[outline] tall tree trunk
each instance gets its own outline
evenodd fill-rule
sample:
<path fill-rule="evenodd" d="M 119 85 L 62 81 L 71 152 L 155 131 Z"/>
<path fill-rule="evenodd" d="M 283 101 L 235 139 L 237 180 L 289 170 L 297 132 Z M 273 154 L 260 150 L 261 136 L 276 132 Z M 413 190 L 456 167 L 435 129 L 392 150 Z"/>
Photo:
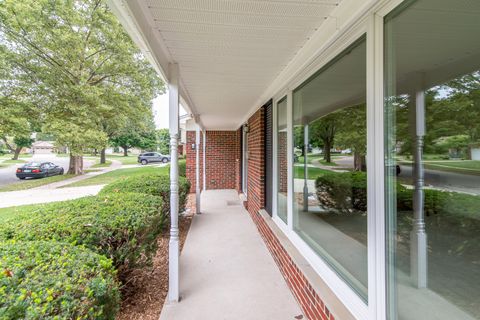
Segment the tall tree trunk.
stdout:
<path fill-rule="evenodd" d="M 100 164 L 105 164 L 106 162 L 106 149 L 104 148 L 102 148 L 100 154 Z"/>
<path fill-rule="evenodd" d="M 70 155 L 70 160 L 68 174 L 73 174 L 78 175 L 83 174 L 83 156 L 75 156 L 71 154 Z"/>
<path fill-rule="evenodd" d="M 21 152 L 22 148 L 23 147 L 19 147 L 17 146 L 14 151 L 14 155 L 12 159 L 13 160 L 18 160 L 20 152 Z"/>
<path fill-rule="evenodd" d="M 366 171 L 366 166 L 365 155 L 362 154 L 358 152 L 354 152 L 354 171 Z"/>
<path fill-rule="evenodd" d="M 128 156 L 128 147 L 124 146 L 122 146 L 122 147 L 124 151 L 125 152 L 123 152 L 125 157 Z"/>
<path fill-rule="evenodd" d="M 323 150 L 324 154 L 324 160 L 329 163 L 331 163 L 331 145 L 330 141 L 324 141 L 324 146 Z"/>

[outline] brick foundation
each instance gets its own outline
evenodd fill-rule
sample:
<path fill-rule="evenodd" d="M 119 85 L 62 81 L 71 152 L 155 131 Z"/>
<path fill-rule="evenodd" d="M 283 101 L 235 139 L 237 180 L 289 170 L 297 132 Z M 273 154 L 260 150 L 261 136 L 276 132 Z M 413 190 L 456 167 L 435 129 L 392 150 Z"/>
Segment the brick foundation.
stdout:
<path fill-rule="evenodd" d="M 246 206 L 249 213 L 256 225 L 266 245 L 273 257 L 288 285 L 298 302 L 305 316 L 311 320 L 333 320 L 335 319 L 306 278 L 293 261 L 289 255 L 260 214 L 259 211 L 265 207 L 265 121 L 264 122 L 265 113 L 264 108 L 260 108 L 248 121 L 249 128 L 248 143 L 249 156 L 248 163 L 248 194 Z M 280 192 L 287 193 L 287 142 L 286 140 L 287 136 L 285 132 L 280 132 L 278 136 L 280 148 L 279 161 L 280 170 L 279 183 Z"/>
<path fill-rule="evenodd" d="M 305 315 L 309 320 L 335 320 L 334 316 L 327 307 L 322 300 L 314 290 L 311 285 L 287 252 L 259 212 L 254 213 L 249 212 L 258 229 L 268 249 L 272 255 L 283 276 Z"/>

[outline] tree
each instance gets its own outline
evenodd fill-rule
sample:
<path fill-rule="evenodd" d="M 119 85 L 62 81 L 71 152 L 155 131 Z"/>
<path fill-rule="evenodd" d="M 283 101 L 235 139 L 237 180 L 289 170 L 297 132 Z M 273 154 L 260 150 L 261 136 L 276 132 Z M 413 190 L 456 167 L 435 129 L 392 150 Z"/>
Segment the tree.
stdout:
<path fill-rule="evenodd" d="M 336 112 L 337 122 L 336 145 L 343 149 L 351 149 L 354 156 L 354 171 L 365 171 L 366 167 L 365 157 L 366 155 L 366 147 L 367 143 L 366 139 L 367 135 L 366 120 L 366 104 L 346 108 Z"/>
<path fill-rule="evenodd" d="M 159 152 L 163 154 L 169 154 L 170 150 L 170 139 L 169 130 L 164 128 L 165 129 L 161 129 L 157 130 L 157 135 Z"/>
<path fill-rule="evenodd" d="M 310 140 L 315 142 L 312 144 L 323 145 L 323 156 L 325 161 L 329 163 L 331 162 L 331 149 L 333 148 L 334 144 L 335 135 L 337 130 L 337 117 L 336 113 L 331 113 L 317 120 L 313 121 L 310 125 Z"/>
<path fill-rule="evenodd" d="M 102 0 L 71 0 L 61 1 L 39 0 L 5 0 L 0 3 L 0 35 L 4 40 L 0 46 L 9 53 L 10 62 L 15 66 L 15 77 L 28 85 L 32 94 L 42 98 L 41 111 L 44 120 L 43 131 L 53 134 L 57 142 L 67 146 L 70 152 L 70 160 L 69 173 L 79 174 L 83 172 L 83 153 L 86 148 L 105 148 L 109 135 L 104 130 L 103 124 L 107 120 L 115 121 L 128 108 L 138 108 L 143 110 L 150 105 L 152 99 L 163 89 L 163 85 L 153 69 L 146 61 Z"/>
<path fill-rule="evenodd" d="M 127 123 L 119 132 L 115 137 L 111 139 L 111 143 L 115 146 L 121 147 L 124 152 L 124 156 L 128 156 L 128 149 L 135 147 L 142 149 L 149 149 L 151 150 L 155 148 L 157 143 L 156 134 L 153 122 L 149 122 L 140 118 L 135 120 L 131 118 Z"/>

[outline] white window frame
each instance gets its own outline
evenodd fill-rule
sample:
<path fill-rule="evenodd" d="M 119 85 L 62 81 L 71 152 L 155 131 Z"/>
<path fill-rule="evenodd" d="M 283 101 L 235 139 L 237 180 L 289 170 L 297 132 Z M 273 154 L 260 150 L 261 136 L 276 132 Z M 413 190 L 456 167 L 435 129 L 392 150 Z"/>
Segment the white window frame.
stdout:
<path fill-rule="evenodd" d="M 274 100 L 272 116 L 272 123 L 273 133 L 272 137 L 273 147 L 273 163 L 272 170 L 274 174 L 272 176 L 272 183 L 273 187 L 272 192 L 273 196 L 272 211 L 273 211 L 272 218 L 283 232 L 286 233 L 288 232 L 288 224 L 283 221 L 278 215 L 278 148 L 278 103 L 285 98 L 287 99 L 287 140 L 290 135 L 288 124 L 288 92 L 284 91 L 273 99 Z M 288 207 L 288 194 L 287 196 L 287 223 L 288 221 L 289 212 Z M 291 170 L 287 160 L 287 169 L 288 170 Z M 287 171 L 287 180 L 289 176 L 288 171 Z M 287 152 L 288 150 L 288 141 L 287 143 Z M 287 188 L 290 189 L 289 185 Z"/>
<path fill-rule="evenodd" d="M 287 94 L 287 101 L 288 173 L 288 212 L 287 225 L 277 216 L 277 177 L 274 173 L 274 194 L 273 219 L 279 227 L 286 235 L 355 318 L 362 320 L 372 319 L 383 320 L 387 318 L 386 240 L 384 178 L 384 118 L 383 114 L 384 106 L 384 45 L 383 41 L 384 23 L 384 17 L 406 0 L 379 0 L 343 33 L 339 35 L 303 69 L 298 71 L 296 76 L 287 84 L 287 89 L 276 95 L 273 114 L 274 118 L 273 129 L 275 133 L 273 141 L 274 158 L 273 167 L 277 173 L 277 102 Z M 366 34 L 367 65 L 366 82 L 367 90 L 366 94 L 367 108 L 367 153 L 368 231 L 368 303 L 364 302 L 358 295 L 293 229 L 293 110 L 292 91 L 336 57 L 344 50 Z"/>

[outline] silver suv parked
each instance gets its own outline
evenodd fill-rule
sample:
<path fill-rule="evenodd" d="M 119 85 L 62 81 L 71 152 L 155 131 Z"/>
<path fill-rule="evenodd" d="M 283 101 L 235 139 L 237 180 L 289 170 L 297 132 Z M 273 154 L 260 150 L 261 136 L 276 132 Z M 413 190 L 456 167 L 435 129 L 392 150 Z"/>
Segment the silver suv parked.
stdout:
<path fill-rule="evenodd" d="M 168 155 L 163 155 L 159 153 L 155 152 L 146 152 L 148 153 L 143 153 L 139 155 L 137 161 L 143 165 L 145 165 L 152 162 L 159 162 L 166 163 L 170 161 L 170 156 Z"/>

